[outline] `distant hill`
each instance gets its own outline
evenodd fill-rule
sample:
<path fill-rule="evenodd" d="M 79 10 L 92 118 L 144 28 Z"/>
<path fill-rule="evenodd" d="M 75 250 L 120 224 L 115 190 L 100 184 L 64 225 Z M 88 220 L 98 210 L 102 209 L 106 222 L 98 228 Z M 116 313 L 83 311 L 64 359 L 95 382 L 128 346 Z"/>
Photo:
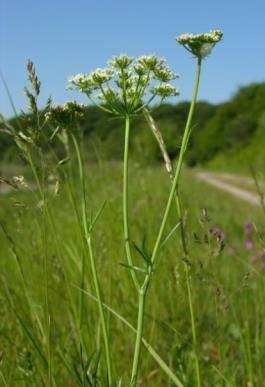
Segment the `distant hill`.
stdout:
<path fill-rule="evenodd" d="M 227 102 L 219 105 L 214 114 L 199 133 L 195 133 L 196 143 L 196 162 L 201 163 L 218 158 L 222 159 L 222 155 L 227 157 L 227 162 L 237 161 L 245 163 L 259 164 L 263 162 L 265 167 L 265 155 L 264 151 L 260 152 L 265 145 L 265 83 L 256 83 L 240 88 L 238 92 Z"/>

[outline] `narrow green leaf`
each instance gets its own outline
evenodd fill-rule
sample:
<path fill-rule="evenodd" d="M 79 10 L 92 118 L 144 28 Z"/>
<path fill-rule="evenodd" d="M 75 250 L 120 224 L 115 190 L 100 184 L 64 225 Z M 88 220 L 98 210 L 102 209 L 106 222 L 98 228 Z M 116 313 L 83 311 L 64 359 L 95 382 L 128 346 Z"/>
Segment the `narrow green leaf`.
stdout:
<path fill-rule="evenodd" d="M 160 248 L 164 247 L 165 245 L 168 241 L 173 235 L 179 226 L 180 226 L 181 222 L 178 222 L 171 230 L 165 238 L 161 243 Z"/>
<path fill-rule="evenodd" d="M 36 350 L 36 352 L 37 352 L 44 363 L 45 367 L 48 368 L 48 362 L 41 350 L 39 344 L 35 339 L 28 328 L 27 329 L 27 325 L 23 322 L 23 320 L 17 312 L 15 308 L 11 305 L 11 308 L 16 316 L 20 324 L 33 346 Z"/>
<path fill-rule="evenodd" d="M 151 257 L 142 249 L 133 241 L 132 240 L 132 244 L 135 249 L 139 254 L 147 263 L 149 266 L 151 263 Z"/>
<path fill-rule="evenodd" d="M 106 205 L 107 201 L 105 199 L 103 203 L 97 212 L 94 218 L 91 223 L 89 230 L 91 232 L 93 229 L 97 221 L 101 215 Z"/>
<path fill-rule="evenodd" d="M 79 375 L 74 368 L 74 372 L 71 368 L 71 366 L 70 366 L 65 358 L 64 354 L 63 356 L 61 349 L 60 351 L 59 349 L 58 354 L 69 373 L 72 377 L 73 379 L 77 379 L 77 383 L 78 381 L 80 385 L 82 385 L 82 381 Z"/>
<path fill-rule="evenodd" d="M 91 377 L 90 383 L 94 384 L 93 383 L 97 380 L 98 370 L 99 370 L 100 358 L 101 354 L 100 351 L 94 351 L 88 360 L 86 365 L 85 370 L 86 375 L 92 376 Z"/>
<path fill-rule="evenodd" d="M 137 271 L 142 273 L 147 274 L 147 271 L 144 269 L 136 266 L 132 266 L 125 263 L 119 263 L 119 264 L 127 269 L 132 270 L 136 272 L 137 272 Z"/>
<path fill-rule="evenodd" d="M 3 386 L 7 387 L 8 385 L 5 378 L 3 373 L 2 372 L 1 370 L 0 373 L 1 379 L 3 383 Z"/>
<path fill-rule="evenodd" d="M 58 165 L 63 165 L 67 163 L 67 161 L 68 163 L 70 159 L 71 158 L 67 157 L 63 159 L 58 162 Z"/>

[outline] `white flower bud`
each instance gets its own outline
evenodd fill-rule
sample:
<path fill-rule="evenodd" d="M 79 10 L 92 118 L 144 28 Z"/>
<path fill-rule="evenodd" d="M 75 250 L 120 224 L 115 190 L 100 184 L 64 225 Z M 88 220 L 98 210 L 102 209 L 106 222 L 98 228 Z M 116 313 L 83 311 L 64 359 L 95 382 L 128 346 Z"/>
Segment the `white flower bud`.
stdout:
<path fill-rule="evenodd" d="M 177 42 L 184 46 L 188 51 L 193 53 L 197 58 L 203 59 L 208 56 L 211 52 L 215 44 L 219 42 L 222 38 L 223 34 L 221 31 L 216 29 L 211 31 L 207 33 L 195 34 L 188 34 L 186 33 L 181 35 L 176 38 Z"/>
<path fill-rule="evenodd" d="M 200 57 L 203 59 L 207 57 L 207 56 L 211 54 L 212 48 L 213 50 L 214 44 L 212 43 L 205 43 L 201 46 L 200 53 Z"/>

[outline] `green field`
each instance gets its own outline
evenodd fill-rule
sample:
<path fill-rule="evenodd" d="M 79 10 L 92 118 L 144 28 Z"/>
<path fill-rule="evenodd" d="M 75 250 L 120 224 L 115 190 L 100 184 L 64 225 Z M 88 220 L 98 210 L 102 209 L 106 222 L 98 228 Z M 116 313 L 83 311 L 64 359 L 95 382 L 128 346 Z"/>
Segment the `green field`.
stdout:
<path fill-rule="evenodd" d="M 189 262 L 184 262 L 178 229 L 160 252 L 150 289 L 145 316 L 144 336 L 186 387 L 197 385 L 194 360 L 197 353 L 202 386 L 262 386 L 264 382 L 264 360 L 265 352 L 264 257 L 253 263 L 252 257 L 264 248 L 263 236 L 264 216 L 260 209 L 251 206 L 194 179 L 193 173 L 187 170 L 184 174 L 181 188 L 189 252 Z M 53 384 L 58 386 L 103 385 L 106 372 L 103 345 L 96 301 L 89 295 L 80 291 L 82 284 L 81 271 L 82 259 L 85 263 L 84 288 L 90 294 L 95 295 L 90 269 L 88 254 L 76 214 L 81 212 L 81 186 L 76 172 L 70 180 L 62 182 L 58 190 L 52 180 L 50 189 L 45 188 L 45 209 L 37 189 L 14 190 L 0 196 L 0 217 L 2 225 L 0 236 L 1 291 L 1 385 L 16 386 L 35 386 L 48 385 L 48 370 Z M 135 327 L 137 318 L 137 296 L 129 277 L 128 269 L 121 265 L 125 260 L 122 232 L 122 164 L 118 162 L 99 162 L 85 166 L 88 213 L 95 214 L 105 200 L 106 205 L 93 230 L 92 237 L 95 259 L 105 303 L 125 318 Z M 129 171 L 129 209 L 132 240 L 148 252 L 152 249 L 170 186 L 169 180 L 162 166 L 149 167 L 132 162 Z M 135 333 L 111 312 L 106 310 L 111 352 L 116 380 L 122 378 L 122 385 L 128 386 L 133 353 Z M 173 384 L 147 350 L 143 348 L 139 381 L 140 386 L 169 386 Z M 248 221 L 256 223 L 252 238 L 255 247 L 250 251 L 245 249 L 244 223 Z M 192 333 L 189 299 L 192 305 L 197 343 L 195 348 Z M 167 233 L 178 222 L 174 207 L 167 225 Z M 225 233 L 224 244 L 214 236 L 212 231 L 216 226 Z M 133 255 L 137 265 L 142 260 L 135 249 Z M 88 382 L 94 372 L 98 381 Z M 191 294 L 189 298 L 187 284 L 190 285 Z M 47 321 L 47 304 L 50 317 Z M 83 313 L 79 308 L 83 301 Z M 84 372 L 89 376 L 83 380 Z"/>

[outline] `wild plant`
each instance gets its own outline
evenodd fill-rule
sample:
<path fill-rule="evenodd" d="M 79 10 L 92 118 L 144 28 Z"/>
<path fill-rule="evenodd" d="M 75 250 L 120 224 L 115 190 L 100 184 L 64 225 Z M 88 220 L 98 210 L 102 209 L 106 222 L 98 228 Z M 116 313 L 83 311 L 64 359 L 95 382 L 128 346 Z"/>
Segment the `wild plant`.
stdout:
<path fill-rule="evenodd" d="M 73 77 L 69 81 L 69 87 L 77 89 L 85 93 L 91 101 L 103 110 L 118 117 L 124 118 L 125 124 L 125 132 L 123 174 L 123 215 L 124 239 L 127 261 L 127 266 L 139 298 L 139 308 L 143 311 L 144 291 L 146 285 L 141 285 L 137 276 L 137 271 L 152 274 L 151 261 L 141 252 L 147 266 L 146 268 L 139 268 L 133 265 L 133 261 L 131 247 L 132 240 L 129 229 L 128 214 L 128 165 L 130 130 L 130 121 L 133 117 L 146 109 L 154 99 L 158 98 L 162 101 L 168 97 L 178 95 L 176 88 L 168 82 L 172 81 L 176 76 L 167 66 L 164 60 L 153 55 L 149 56 L 143 56 L 135 60 L 127 55 L 121 55 L 111 59 L 107 68 L 103 69 L 98 69 L 89 74 L 79 74 Z M 142 324 L 140 320 L 138 324 L 132 375 L 131 380 L 133 385 L 136 383 L 141 343 L 142 339 Z M 110 362 L 107 334 L 105 337 L 105 349 L 107 361 Z M 101 313 L 101 323 L 103 328 L 106 324 L 105 323 L 104 313 Z M 97 295 L 99 301 L 99 305 L 102 305 L 101 295 L 98 290 Z M 98 281 L 95 275 L 95 287 L 100 289 Z M 109 366 L 108 377 L 110 381 L 110 368 Z"/>
<path fill-rule="evenodd" d="M 14 109 L 16 120 L 16 126 L 12 125 L 1 116 L 1 130 L 11 136 L 19 150 L 18 155 L 28 163 L 31 169 L 35 182 L 29 185 L 22 175 L 11 179 L 1 177 L 0 181 L 17 190 L 21 188 L 30 190 L 36 200 L 35 204 L 37 213 L 41 213 L 40 222 L 36 219 L 43 238 L 42 253 L 44 253 L 43 262 L 43 276 L 45 280 L 44 302 L 45 308 L 45 325 L 43 325 L 42 318 L 32 307 L 34 303 L 23 266 L 20 252 L 4 223 L 1 222 L 1 227 L 10 245 L 10 249 L 16 260 L 22 283 L 22 290 L 30 312 L 28 320 L 17 307 L 16 295 L 7 283 L 5 284 L 7 301 L 9 299 L 10 306 L 37 355 L 41 365 L 38 369 L 42 381 L 49 385 L 56 383 L 53 369 L 54 357 L 58 357 L 71 377 L 79 384 L 96 386 L 99 382 L 99 369 L 100 357 L 99 353 L 88 354 L 84 325 L 85 303 L 84 297 L 87 295 L 98 302 L 101 297 L 100 288 L 96 288 L 97 298 L 84 290 L 88 280 L 86 267 L 87 249 L 90 257 L 93 274 L 97 276 L 96 267 L 92 265 L 94 261 L 91 237 L 93 229 L 99 217 L 103 207 L 93 216 L 88 214 L 86 182 L 83 158 L 79 142 L 83 138 L 75 123 L 86 116 L 84 106 L 71 101 L 62 106 L 52 106 L 50 98 L 44 111 L 39 111 L 37 104 L 37 98 L 40 92 L 40 85 L 33 63 L 29 62 L 28 67 L 29 77 L 37 86 L 34 94 L 27 90 L 26 95 L 30 98 L 30 103 L 33 107 L 28 114 L 23 112 L 20 117 Z M 76 305 L 71 284 L 71 270 L 62 258 L 61 242 L 57 237 L 56 221 L 51 206 L 51 199 L 62 189 L 63 183 L 67 186 L 70 201 L 82 236 L 83 244 L 81 265 L 76 264 L 80 273 L 80 283 L 77 290 L 80 295 L 79 309 Z M 51 342 L 55 323 L 53 313 L 53 304 L 50 298 L 52 282 L 51 264 L 47 250 L 51 231 L 55 238 L 56 255 L 60 263 L 60 269 L 63 275 L 62 281 L 67 299 L 67 313 L 70 325 L 75 327 L 75 342 L 79 356 L 78 365 L 69 361 L 65 356 L 63 348 L 54 346 Z M 148 342 L 143 337 L 142 342 L 153 358 L 175 384 L 179 386 L 179 381 L 170 368 Z M 136 329 L 122 316 L 107 305 L 102 303 L 100 312 L 102 317 L 103 307 L 135 333 Z M 79 184 L 76 185 L 75 170 L 73 152 L 76 153 L 81 189 L 81 213 L 79 209 L 79 197 L 76 197 L 76 191 L 79 191 Z M 55 173 L 57 177 L 50 196 L 50 176 Z M 37 114 L 40 118 L 36 121 L 42 124 L 37 128 L 33 125 Z M 60 148 L 59 143 L 63 145 L 64 152 Z M 99 284 L 98 279 L 94 277 L 95 281 Z M 54 142 L 58 140 L 59 144 Z"/>
<path fill-rule="evenodd" d="M 195 76 L 193 94 L 185 128 L 183 134 L 179 154 L 174 172 L 163 140 L 162 134 L 148 111 L 144 112 L 151 129 L 157 140 L 165 162 L 166 169 L 172 181 L 172 186 L 164 215 L 154 250 L 153 251 L 154 261 L 158 250 L 170 209 L 175 195 L 175 201 L 178 220 L 177 227 L 180 226 L 180 236 L 184 255 L 183 260 L 185 267 L 187 292 L 188 294 L 193 344 L 195 356 L 195 362 L 197 381 L 197 386 L 201 385 L 199 365 L 197 350 L 197 344 L 195 322 L 192 298 L 192 291 L 189 271 L 190 265 L 189 254 L 185 232 L 185 226 L 183 217 L 179 186 L 180 182 L 181 171 L 185 155 L 189 142 L 190 137 L 192 133 L 192 120 L 198 95 L 200 80 L 202 61 L 209 56 L 213 48 L 222 38 L 223 33 L 219 30 L 214 30 L 207 33 L 197 34 L 183 34 L 177 37 L 176 41 L 184 47 L 187 51 L 191 53 L 197 62 Z"/>
<path fill-rule="evenodd" d="M 153 56 L 149 57 L 142 57 L 134 64 L 133 59 L 126 56 L 115 57 L 110 63 L 111 68 L 97 70 L 88 75 L 80 74 L 70 79 L 70 84 L 86 94 L 90 100 L 104 110 L 112 114 L 123 117 L 125 121 L 124 170 L 123 179 L 123 209 L 124 239 L 129 272 L 138 294 L 138 307 L 137 330 L 131 376 L 131 386 L 136 386 L 138 377 L 143 331 L 145 310 L 148 291 L 155 269 L 157 258 L 161 250 L 163 239 L 167 240 L 168 236 L 164 236 L 165 228 L 176 192 L 177 208 L 179 221 L 182 226 L 182 239 L 185 256 L 188 256 L 182 219 L 181 208 L 178 192 L 179 180 L 185 153 L 187 148 L 192 129 L 192 119 L 198 94 L 202 62 L 210 53 L 215 44 L 221 40 L 223 34 L 218 29 L 208 33 L 195 35 L 189 34 L 184 34 L 178 37 L 177 41 L 196 57 L 197 63 L 193 95 L 185 129 L 183 135 L 179 154 L 175 169 L 172 175 L 172 185 L 152 252 L 149 256 L 137 246 L 137 251 L 142 255 L 146 267 L 138 267 L 134 265 L 131 251 L 132 239 L 129 232 L 128 215 L 128 162 L 130 118 L 143 110 L 153 129 L 156 127 L 146 109 L 157 95 L 163 100 L 167 97 L 177 95 L 176 89 L 170 84 L 165 83 L 174 79 L 174 75 L 159 58 Z M 171 169 L 165 149 L 165 145 L 160 136 L 158 130 L 153 130 L 158 141 L 166 162 L 167 169 L 171 174 Z M 143 99 L 148 91 L 148 87 L 152 80 L 163 82 L 151 89 L 151 96 L 145 103 Z M 193 311 L 191 306 L 191 318 L 194 345 L 196 349 L 196 338 Z M 198 359 L 196 365 L 198 386 L 202 385 L 200 381 Z M 140 283 L 138 272 L 144 273 L 144 279 Z M 188 280 L 189 298 L 191 302 L 191 292 Z M 116 83 L 115 88 L 109 85 L 110 81 Z M 99 105 L 98 100 L 102 100 L 105 105 Z M 96 91 L 100 93 L 96 95 L 97 101 L 93 96 Z"/>
<path fill-rule="evenodd" d="M 13 126 L 2 117 L 1 129 L 13 139 L 18 149 L 18 157 L 28 164 L 33 176 L 33 183 L 28 184 L 22 175 L 13 180 L 5 179 L 3 180 L 14 188 L 24 187 L 32 192 L 34 199 L 34 207 L 37 213 L 36 222 L 41 234 L 41 241 L 43 260 L 42 272 L 44 280 L 44 324 L 42 314 L 37 313 L 33 307 L 34 299 L 29 296 L 31 292 L 27 285 L 26 276 L 22 265 L 19 251 L 4 224 L 0 224 L 11 246 L 12 253 L 16 259 L 23 287 L 23 291 L 30 313 L 30 330 L 26 330 L 28 323 L 15 307 L 14 298 L 8 286 L 6 287 L 7 298 L 14 312 L 37 352 L 45 371 L 41 376 L 42 380 L 48 385 L 54 384 L 53 360 L 55 352 L 52 342 L 52 334 L 54 326 L 53 304 L 51 300 L 52 277 L 51 269 L 54 264 L 49 257 L 49 241 L 52 233 L 55 242 L 56 258 L 59 262 L 63 277 L 62 281 L 69 304 L 67 312 L 71 326 L 75 327 L 77 341 L 76 345 L 80 351 L 80 364 L 84 371 L 76 378 L 83 380 L 88 368 L 92 364 L 87 363 L 88 354 L 81 333 L 80 319 L 82 321 L 83 306 L 79 306 L 81 310 L 78 314 L 70 286 L 69 275 L 62 260 L 62 253 L 57 235 L 56 222 L 51 206 L 63 184 L 67 183 L 70 197 L 78 222 L 80 218 L 71 182 L 71 173 L 70 168 L 63 168 L 69 160 L 70 148 L 69 131 L 77 117 L 82 117 L 84 113 L 82 106 L 72 102 L 67 103 L 62 107 L 53 107 L 51 97 L 47 100 L 44 109 L 40 110 L 38 106 L 38 99 L 40 92 L 41 84 L 37 76 L 34 64 L 30 60 L 27 65 L 27 71 L 31 89 L 25 87 L 25 94 L 29 103 L 29 112 L 22 112 L 19 116 L 14 109 L 16 120 Z M 59 356 L 63 363 L 67 364 L 63 351 L 59 349 Z M 54 146 L 56 141 L 62 144 L 65 154 L 61 150 L 57 153 L 58 144 Z M 83 278 L 80 282 L 80 287 L 83 288 Z M 90 378 L 87 374 L 84 378 Z"/>

